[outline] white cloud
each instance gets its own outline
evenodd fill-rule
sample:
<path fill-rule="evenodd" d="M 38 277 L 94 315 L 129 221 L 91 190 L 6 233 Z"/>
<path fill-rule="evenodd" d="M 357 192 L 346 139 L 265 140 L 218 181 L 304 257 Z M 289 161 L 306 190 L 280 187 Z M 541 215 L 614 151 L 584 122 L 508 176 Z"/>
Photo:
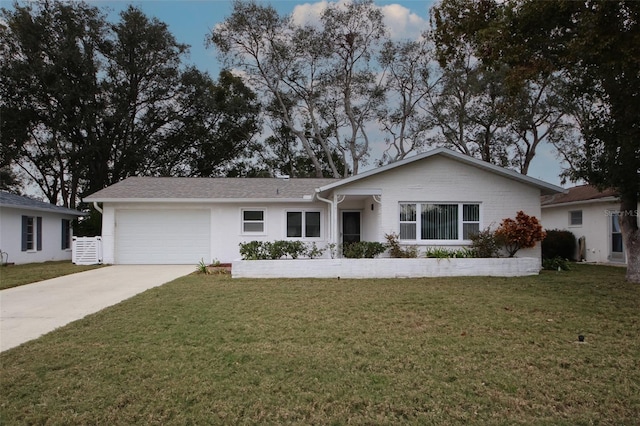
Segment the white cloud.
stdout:
<path fill-rule="evenodd" d="M 403 39 L 418 39 L 422 33 L 429 27 L 428 19 L 424 18 L 413 12 L 409 9 L 399 4 L 391 4 L 383 6 L 377 6 L 382 12 L 384 17 L 384 21 L 389 31 L 391 37 L 396 40 Z M 329 2 L 325 0 L 317 2 L 300 4 L 295 6 L 291 15 L 294 23 L 300 25 L 316 25 L 320 20 L 321 13 L 327 8 Z M 343 5 L 350 0 L 340 0 L 336 3 Z"/>
<path fill-rule="evenodd" d="M 428 20 L 421 17 L 402 5 L 396 4 L 392 4 L 381 7 L 385 23 L 390 33 L 391 38 L 396 40 L 401 39 L 418 39 L 424 31 L 428 29 Z"/>
<path fill-rule="evenodd" d="M 314 3 L 306 3 L 295 6 L 292 13 L 292 18 L 294 24 L 301 25 L 310 25 L 314 26 L 318 24 L 321 15 L 328 5 L 328 1 L 321 1 Z"/>

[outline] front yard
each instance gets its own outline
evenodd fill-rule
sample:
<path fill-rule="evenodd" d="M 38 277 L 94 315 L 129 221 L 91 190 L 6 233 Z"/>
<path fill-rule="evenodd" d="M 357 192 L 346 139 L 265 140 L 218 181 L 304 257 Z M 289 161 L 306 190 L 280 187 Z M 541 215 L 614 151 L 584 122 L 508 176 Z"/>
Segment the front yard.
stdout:
<path fill-rule="evenodd" d="M 0 424 L 235 424 L 240 423 L 363 424 L 636 424 L 640 414 L 640 286 L 625 283 L 623 268 L 577 265 L 572 272 L 544 272 L 538 276 L 515 278 L 448 278 L 364 280 L 264 280 L 232 279 L 223 275 L 190 275 L 121 303 L 1 355 Z"/>
<path fill-rule="evenodd" d="M 104 265 L 76 265 L 69 261 L 51 261 L 49 262 L 0 266 L 0 290 L 45 280 L 88 270 L 106 266 Z"/>

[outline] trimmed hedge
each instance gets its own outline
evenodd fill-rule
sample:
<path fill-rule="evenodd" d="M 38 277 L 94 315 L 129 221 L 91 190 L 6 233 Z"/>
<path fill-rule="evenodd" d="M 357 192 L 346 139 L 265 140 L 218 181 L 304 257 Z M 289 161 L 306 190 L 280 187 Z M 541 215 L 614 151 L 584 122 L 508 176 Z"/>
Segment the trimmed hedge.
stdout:
<path fill-rule="evenodd" d="M 546 237 L 542 242 L 542 255 L 543 259 L 550 259 L 561 258 L 571 260 L 575 260 L 576 252 L 576 247 L 577 245 L 575 236 L 569 231 L 565 230 L 553 229 L 555 230 L 548 230 Z"/>
<path fill-rule="evenodd" d="M 342 250 L 344 258 L 374 258 L 380 254 L 382 254 L 388 247 L 384 244 L 379 242 L 359 241 L 361 242 L 356 242 L 342 245 Z"/>
<path fill-rule="evenodd" d="M 243 260 L 265 260 L 269 259 L 273 260 L 288 257 L 295 259 L 300 256 L 304 256 L 308 254 L 308 248 L 302 241 L 291 241 L 279 240 L 274 242 L 264 241 L 253 241 L 246 243 L 240 243 L 240 253 L 242 256 Z M 318 252 L 317 248 L 314 249 Z"/>

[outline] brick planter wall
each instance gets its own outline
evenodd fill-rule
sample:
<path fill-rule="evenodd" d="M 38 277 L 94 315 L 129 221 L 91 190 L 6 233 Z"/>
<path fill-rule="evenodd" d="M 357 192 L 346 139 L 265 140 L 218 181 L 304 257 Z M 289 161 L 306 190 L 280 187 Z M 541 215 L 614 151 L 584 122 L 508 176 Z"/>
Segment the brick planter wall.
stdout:
<path fill-rule="evenodd" d="M 430 258 L 412 259 L 394 259 L 390 258 L 370 259 L 307 259 L 285 260 L 241 260 L 233 262 L 232 273 L 233 278 L 397 278 L 435 277 L 450 276 L 496 276 L 505 277 L 535 275 L 539 273 L 541 266 L 539 258 L 494 258 L 434 259 Z"/>

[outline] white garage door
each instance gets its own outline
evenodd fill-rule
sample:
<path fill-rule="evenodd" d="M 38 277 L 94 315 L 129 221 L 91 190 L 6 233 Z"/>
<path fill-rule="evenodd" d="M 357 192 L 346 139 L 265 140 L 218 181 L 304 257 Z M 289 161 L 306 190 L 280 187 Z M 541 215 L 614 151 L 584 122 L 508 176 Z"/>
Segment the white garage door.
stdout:
<path fill-rule="evenodd" d="M 210 210 L 117 210 L 116 215 L 115 242 L 115 262 L 121 264 L 196 264 L 202 259 L 206 262 L 210 262 Z"/>

